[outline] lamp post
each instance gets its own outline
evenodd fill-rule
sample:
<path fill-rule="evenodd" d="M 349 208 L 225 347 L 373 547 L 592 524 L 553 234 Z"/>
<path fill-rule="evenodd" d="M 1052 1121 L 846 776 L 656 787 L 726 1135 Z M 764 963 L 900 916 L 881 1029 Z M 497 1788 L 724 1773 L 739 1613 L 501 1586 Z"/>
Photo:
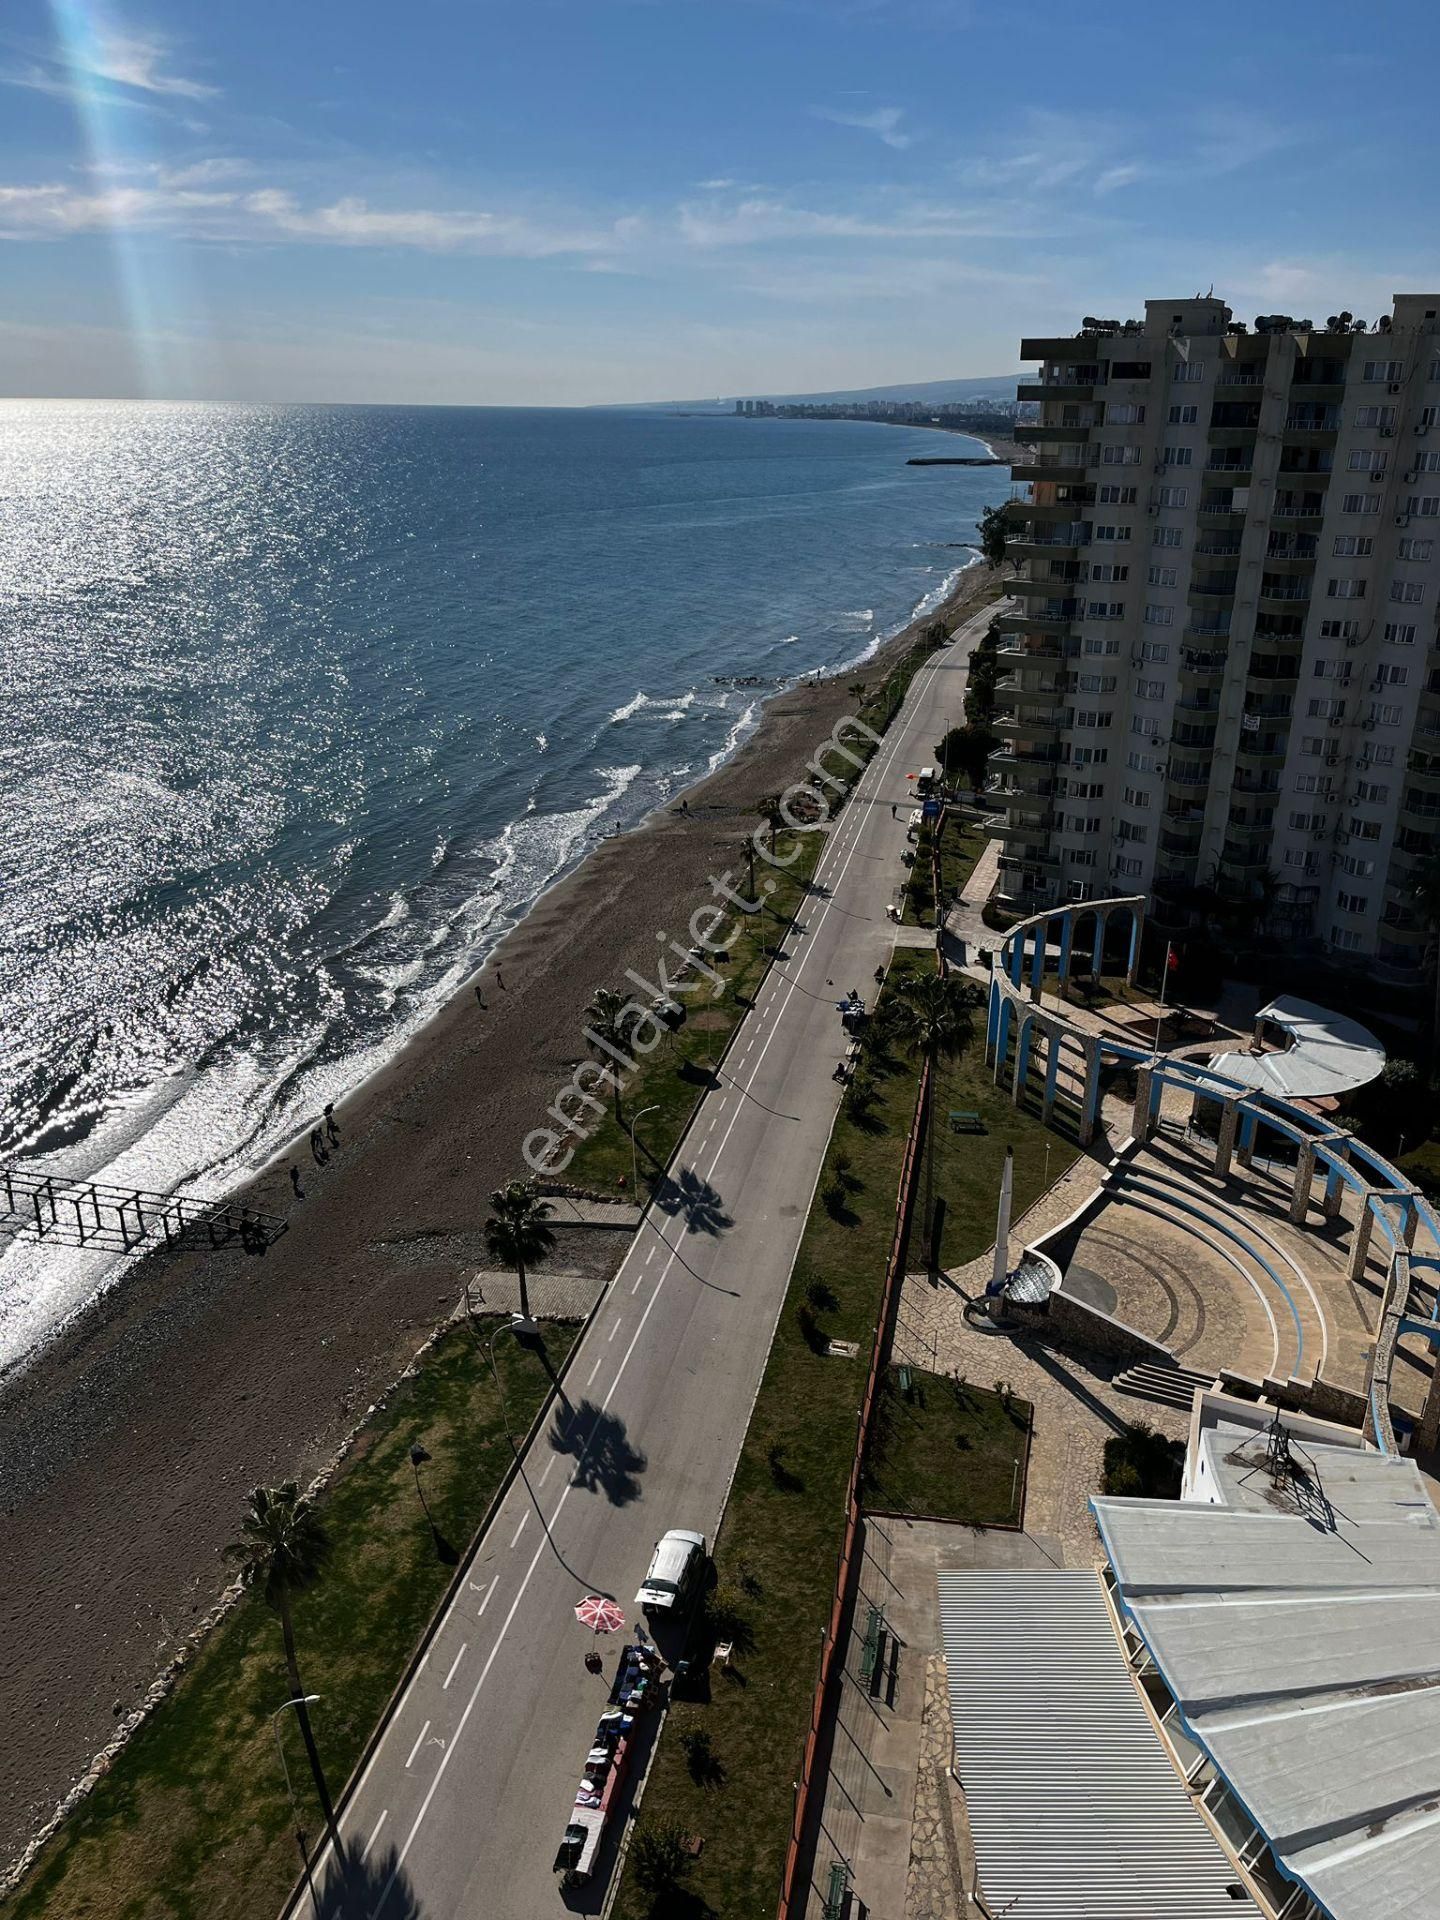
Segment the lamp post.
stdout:
<path fill-rule="evenodd" d="M 632 1149 L 632 1192 L 638 1194 L 638 1164 L 636 1144 L 636 1136 L 639 1123 L 649 1112 L 658 1110 L 660 1103 L 655 1103 L 641 1111 L 632 1118 L 630 1129 Z"/>
<path fill-rule="evenodd" d="M 312 1904 L 312 1910 L 318 1918 L 319 1910 L 305 1834 L 300 1822 L 279 1728 L 279 1718 L 285 1711 L 318 1702 L 320 1698 L 316 1693 L 288 1698 L 272 1715 L 272 1729 L 293 1818 L 295 1835 Z M 343 1872 L 343 1860 L 337 1860 L 337 1867 Z"/>

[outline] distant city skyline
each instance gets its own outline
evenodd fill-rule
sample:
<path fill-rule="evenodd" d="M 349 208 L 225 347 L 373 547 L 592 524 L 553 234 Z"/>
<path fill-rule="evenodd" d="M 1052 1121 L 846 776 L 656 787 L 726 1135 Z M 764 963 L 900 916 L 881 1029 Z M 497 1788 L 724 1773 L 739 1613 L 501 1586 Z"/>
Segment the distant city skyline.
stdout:
<path fill-rule="evenodd" d="M 957 0 L 554 0 L 474 11 L 260 4 L 236 11 L 18 0 L 0 28 L 0 394 L 579 404 L 843 389 L 996 374 L 1013 364 L 1014 341 L 1058 311 L 1128 315 L 1143 288 L 1190 296 L 1214 281 L 1241 313 L 1380 309 L 1395 291 L 1440 283 L 1440 249 L 1426 196 L 1440 146 L 1429 104 L 1428 11 L 1407 0 L 1369 17 L 1321 0 L 1300 37 L 1284 17 L 1237 6 L 1198 33 L 1188 18 L 1124 7 L 1081 22 L 1054 1 L 986 11 Z M 1396 167 L 1392 131 L 1403 125 L 1407 158 Z"/>

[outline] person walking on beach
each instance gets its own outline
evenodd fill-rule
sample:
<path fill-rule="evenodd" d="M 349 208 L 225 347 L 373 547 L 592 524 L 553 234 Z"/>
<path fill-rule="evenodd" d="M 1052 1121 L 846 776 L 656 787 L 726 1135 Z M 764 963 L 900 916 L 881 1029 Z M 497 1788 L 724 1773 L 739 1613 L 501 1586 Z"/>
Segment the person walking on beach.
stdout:
<path fill-rule="evenodd" d="M 497 983 L 501 990 L 506 990 L 502 969 L 497 964 L 496 975 Z"/>
<path fill-rule="evenodd" d="M 480 1011 L 488 1010 L 486 1001 L 480 983 L 477 981 L 474 988 L 476 998 Z"/>
<path fill-rule="evenodd" d="M 338 1145 L 340 1138 L 338 1126 L 334 1118 L 334 1107 L 332 1101 L 324 1106 L 324 1117 L 326 1138 L 331 1145 Z"/>
<path fill-rule="evenodd" d="M 892 803 L 891 808 L 891 812 L 892 820 L 897 818 L 897 809 L 896 804 Z"/>
<path fill-rule="evenodd" d="M 310 1138 L 310 1145 L 313 1159 L 317 1165 L 323 1165 L 328 1159 L 328 1155 L 321 1129 L 317 1126 L 311 1129 Z"/>
<path fill-rule="evenodd" d="M 300 1169 L 298 1165 L 292 1164 L 289 1169 L 289 1175 L 295 1197 L 304 1197 L 304 1192 L 301 1184 Z"/>

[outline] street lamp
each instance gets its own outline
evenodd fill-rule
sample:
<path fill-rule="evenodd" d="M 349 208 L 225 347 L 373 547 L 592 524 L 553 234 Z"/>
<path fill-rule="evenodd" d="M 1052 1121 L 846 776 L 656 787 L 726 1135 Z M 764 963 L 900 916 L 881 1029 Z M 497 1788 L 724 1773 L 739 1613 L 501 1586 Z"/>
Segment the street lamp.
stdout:
<path fill-rule="evenodd" d="M 630 1133 L 632 1148 L 632 1192 L 638 1195 L 638 1163 L 636 1145 L 636 1136 L 639 1123 L 649 1112 L 659 1110 L 660 1103 L 655 1103 L 633 1116 L 630 1127 Z"/>
<path fill-rule="evenodd" d="M 314 1913 L 319 1916 L 318 1903 L 304 1831 L 301 1826 L 278 1724 L 280 1715 L 289 1709 L 295 1709 L 318 1702 L 321 1696 L 314 1694 L 288 1698 L 272 1715 L 272 1729 L 295 1825 L 294 1829 Z M 343 1860 L 336 1864 L 343 1868 Z"/>

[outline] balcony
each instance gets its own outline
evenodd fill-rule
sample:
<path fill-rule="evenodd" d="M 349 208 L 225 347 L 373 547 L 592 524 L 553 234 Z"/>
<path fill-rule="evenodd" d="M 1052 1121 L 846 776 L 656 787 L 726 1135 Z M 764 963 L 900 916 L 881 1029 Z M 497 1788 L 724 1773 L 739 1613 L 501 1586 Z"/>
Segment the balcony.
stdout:
<path fill-rule="evenodd" d="M 1065 709 L 1043 709 L 1023 712 L 997 712 L 992 722 L 993 731 L 1003 738 L 1034 740 L 1038 738 L 1053 737 L 1065 731 L 1067 726 L 1067 715 Z"/>
<path fill-rule="evenodd" d="M 1064 465 L 1036 460 L 1028 463 L 1011 465 L 1011 478 L 1014 483 L 1021 484 L 1050 482 L 1075 484 L 1086 480 L 1089 469 L 1084 465 Z"/>
<path fill-rule="evenodd" d="M 1272 533 L 1267 543 L 1266 560 L 1285 561 L 1312 561 L 1317 557 L 1318 541 L 1313 535 L 1287 533 Z"/>
<path fill-rule="evenodd" d="M 1206 462 L 1203 471 L 1207 478 L 1225 476 L 1248 484 L 1253 471 L 1253 448 L 1246 458 L 1214 456 Z"/>
<path fill-rule="evenodd" d="M 1070 610 L 1065 612 L 1053 611 L 1043 604 L 1022 613 L 1001 615 L 992 621 L 990 630 L 996 634 L 998 640 L 1008 635 L 1038 634 L 1042 635 L 1061 634 L 1080 616 L 1081 603 L 1076 600 L 1064 603 Z"/>
<path fill-rule="evenodd" d="M 992 751 L 987 757 L 988 763 L 1003 777 L 1012 777 L 1018 782 L 1033 776 L 1035 770 L 1053 770 L 1062 763 L 1058 747 L 1035 747 L 1013 744 Z"/>
<path fill-rule="evenodd" d="M 1227 599 L 1233 598 L 1239 575 L 1232 571 L 1214 574 L 1196 575 L 1192 577 L 1187 590 L 1187 596 L 1192 605 L 1197 597 Z"/>
<path fill-rule="evenodd" d="M 1311 596 L 1313 574 L 1291 579 L 1267 576 L 1261 579 L 1260 602 L 1262 607 L 1282 605 L 1290 603 L 1307 602 Z"/>
<path fill-rule="evenodd" d="M 1021 635 L 1007 634 L 997 647 L 997 655 L 1012 667 L 1033 664 L 1039 665 L 1059 662 L 1063 658 L 1064 650 L 1058 637 L 1043 635 Z"/>
<path fill-rule="evenodd" d="M 1210 676 L 1223 674 L 1228 658 L 1228 650 L 1203 650 L 1182 646 L 1179 661 L 1180 674 L 1187 676 Z"/>
<path fill-rule="evenodd" d="M 1004 841 L 1020 841 L 1026 844 L 1034 844 L 1034 835 L 1046 833 L 1056 825 L 1056 816 L 1049 810 L 1038 814 L 1031 813 L 1018 816 L 1014 815 L 995 824 L 992 830 L 995 836 Z"/>
<path fill-rule="evenodd" d="M 1018 443 L 1042 445 L 1056 443 L 1085 443 L 1096 422 L 1046 423 L 1017 422 L 1012 429 L 1010 437 Z"/>
<path fill-rule="evenodd" d="M 1184 792 L 1208 792 L 1210 785 L 1210 771 L 1208 767 L 1192 770 L 1181 768 L 1177 769 L 1173 764 L 1167 776 L 1167 784 Z"/>
<path fill-rule="evenodd" d="M 1304 448 L 1286 443 L 1282 451 L 1278 471 L 1282 476 L 1299 475 L 1316 482 L 1328 482 L 1333 468 L 1333 456 L 1328 450 Z"/>
<path fill-rule="evenodd" d="M 1096 375 L 1097 379 L 1087 380 L 1079 378 L 1088 370 L 1078 366 L 1071 369 L 1074 378 L 1063 381 L 1022 382 L 1017 386 L 1016 397 L 1019 402 L 1039 403 L 1068 401 L 1081 402 L 1093 399 L 1098 381 L 1099 368 L 1091 367 L 1088 371 Z"/>
<path fill-rule="evenodd" d="M 1201 824 L 1196 823 L 1192 829 L 1180 830 L 1161 828 L 1158 843 L 1161 851 L 1184 858 L 1195 856 L 1199 852 L 1202 834 Z"/>
<path fill-rule="evenodd" d="M 1215 745 L 1216 729 L 1213 725 L 1209 726 L 1182 721 L 1176 723 L 1172 734 L 1173 743 L 1178 747 L 1210 750 Z"/>
<path fill-rule="evenodd" d="M 1242 874 L 1260 873 L 1268 867 L 1268 847 L 1238 846 L 1227 839 L 1222 846 L 1220 858 L 1222 865 Z"/>
<path fill-rule="evenodd" d="M 1193 550 L 1196 555 L 1214 557 L 1239 555 L 1243 542 L 1238 536 L 1213 536 L 1196 542 Z"/>

